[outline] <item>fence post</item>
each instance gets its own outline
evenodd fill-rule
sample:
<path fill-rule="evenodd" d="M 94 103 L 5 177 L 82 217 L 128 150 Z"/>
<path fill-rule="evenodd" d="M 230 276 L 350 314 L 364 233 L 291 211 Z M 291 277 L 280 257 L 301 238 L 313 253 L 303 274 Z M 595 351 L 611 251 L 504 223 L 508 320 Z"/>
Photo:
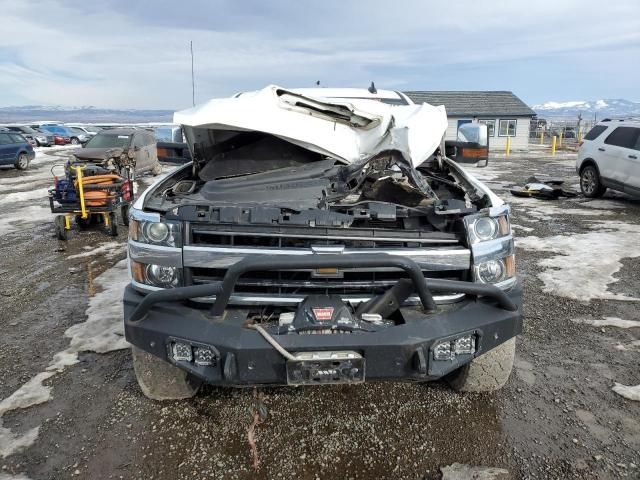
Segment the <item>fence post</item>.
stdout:
<path fill-rule="evenodd" d="M 554 156 L 555 156 L 556 150 L 556 145 L 557 137 L 554 135 L 552 138 L 551 151 L 551 155 Z"/>
<path fill-rule="evenodd" d="M 544 132 L 541 128 L 540 133 L 540 145 L 543 145 L 544 139 Z"/>
<path fill-rule="evenodd" d="M 507 136 L 506 141 L 506 154 L 507 158 L 510 154 L 511 144 L 510 136 Z"/>
<path fill-rule="evenodd" d="M 559 135 L 559 140 L 557 146 L 560 147 L 562 146 L 563 134 L 565 132 L 561 131 Z"/>

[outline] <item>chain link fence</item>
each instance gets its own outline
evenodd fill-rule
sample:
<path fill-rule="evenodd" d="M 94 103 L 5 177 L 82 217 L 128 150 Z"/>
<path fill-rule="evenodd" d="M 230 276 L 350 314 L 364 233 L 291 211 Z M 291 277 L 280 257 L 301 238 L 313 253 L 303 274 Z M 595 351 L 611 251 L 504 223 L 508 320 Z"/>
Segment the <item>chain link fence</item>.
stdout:
<path fill-rule="evenodd" d="M 532 119 L 530 126 L 529 141 L 529 145 L 545 145 L 550 146 L 555 135 L 558 147 L 577 147 L 578 143 L 584 136 L 596 123 L 593 119 L 587 120 L 583 119 L 579 121 L 578 119 L 572 120 L 538 119 Z"/>

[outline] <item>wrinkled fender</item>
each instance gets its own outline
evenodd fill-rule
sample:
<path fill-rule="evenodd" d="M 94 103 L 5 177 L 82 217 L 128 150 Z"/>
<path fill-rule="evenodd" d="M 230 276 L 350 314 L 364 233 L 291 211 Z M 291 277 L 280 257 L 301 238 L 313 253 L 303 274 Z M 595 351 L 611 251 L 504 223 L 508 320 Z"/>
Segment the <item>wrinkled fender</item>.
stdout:
<path fill-rule="evenodd" d="M 474 176 L 466 169 L 454 161 L 448 158 L 445 158 L 444 161 L 451 167 L 455 170 L 466 180 L 473 185 L 480 191 L 486 194 L 489 198 L 491 202 L 491 207 L 498 207 L 506 203 L 499 197 L 485 184 Z"/>

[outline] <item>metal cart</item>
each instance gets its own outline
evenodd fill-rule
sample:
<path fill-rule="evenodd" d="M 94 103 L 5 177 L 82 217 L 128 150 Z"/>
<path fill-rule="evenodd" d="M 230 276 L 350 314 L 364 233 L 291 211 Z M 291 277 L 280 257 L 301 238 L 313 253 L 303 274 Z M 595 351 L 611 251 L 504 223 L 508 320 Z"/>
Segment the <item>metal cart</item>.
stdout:
<path fill-rule="evenodd" d="M 56 186 L 49 190 L 49 200 L 51 211 L 55 216 L 54 220 L 56 235 L 59 240 L 67 240 L 68 233 L 71 229 L 71 220 L 73 217 L 79 228 L 84 229 L 93 224 L 103 224 L 110 236 L 117 236 L 118 231 L 117 213 L 119 209 L 123 224 L 127 226 L 129 222 L 129 207 L 133 200 L 133 187 L 131 179 L 112 175 L 112 183 L 100 184 L 91 184 L 95 176 L 84 176 L 83 171 L 87 168 L 87 164 L 80 166 L 69 165 L 69 172 L 75 172 L 75 180 L 72 175 L 68 175 L 66 180 L 60 181 L 56 177 Z M 65 189 L 61 189 L 58 182 L 65 182 Z"/>

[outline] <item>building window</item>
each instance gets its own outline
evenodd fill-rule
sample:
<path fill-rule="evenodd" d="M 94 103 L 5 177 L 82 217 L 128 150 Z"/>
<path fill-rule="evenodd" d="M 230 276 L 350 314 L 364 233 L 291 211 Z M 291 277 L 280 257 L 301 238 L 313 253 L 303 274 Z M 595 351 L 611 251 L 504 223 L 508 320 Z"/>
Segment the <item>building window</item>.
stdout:
<path fill-rule="evenodd" d="M 488 135 L 490 137 L 494 137 L 495 135 L 495 124 L 496 120 L 494 119 L 481 119 L 480 118 L 479 123 L 487 125 Z"/>
<path fill-rule="evenodd" d="M 516 131 L 517 119 L 501 119 L 499 122 L 499 129 L 498 136 L 516 136 Z"/>

